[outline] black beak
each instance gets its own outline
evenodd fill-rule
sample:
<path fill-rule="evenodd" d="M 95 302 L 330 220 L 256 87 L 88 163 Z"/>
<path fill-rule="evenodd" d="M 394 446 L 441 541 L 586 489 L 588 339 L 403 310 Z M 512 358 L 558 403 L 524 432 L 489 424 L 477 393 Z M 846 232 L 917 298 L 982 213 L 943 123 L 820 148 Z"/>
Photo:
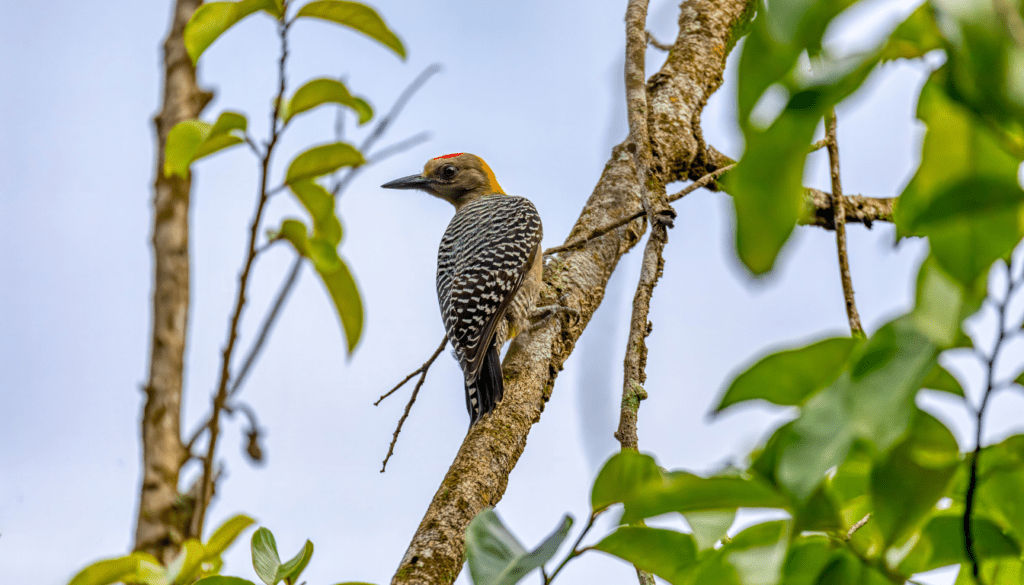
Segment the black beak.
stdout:
<path fill-rule="evenodd" d="M 410 175 L 384 184 L 380 187 L 391 189 L 416 189 L 429 190 L 434 183 L 434 179 L 420 175 Z"/>

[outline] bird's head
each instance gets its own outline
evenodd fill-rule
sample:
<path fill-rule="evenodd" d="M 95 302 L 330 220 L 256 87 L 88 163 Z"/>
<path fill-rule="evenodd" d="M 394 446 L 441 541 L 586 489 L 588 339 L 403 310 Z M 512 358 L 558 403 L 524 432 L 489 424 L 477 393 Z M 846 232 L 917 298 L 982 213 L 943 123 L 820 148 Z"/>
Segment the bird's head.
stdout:
<path fill-rule="evenodd" d="M 434 158 L 426 162 L 422 173 L 401 178 L 382 185 L 383 188 L 398 189 L 419 189 L 445 200 L 452 204 L 458 209 L 464 205 L 482 196 L 492 194 L 504 194 L 493 172 L 483 160 L 475 155 L 466 153 L 455 153 Z"/>

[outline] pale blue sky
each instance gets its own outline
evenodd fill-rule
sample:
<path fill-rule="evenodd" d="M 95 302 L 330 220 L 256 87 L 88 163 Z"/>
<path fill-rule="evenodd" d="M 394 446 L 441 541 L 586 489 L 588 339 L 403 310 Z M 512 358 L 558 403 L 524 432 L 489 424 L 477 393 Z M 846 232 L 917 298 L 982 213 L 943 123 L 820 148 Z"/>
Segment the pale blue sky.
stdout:
<path fill-rule="evenodd" d="M 432 156 L 465 150 L 486 157 L 507 192 L 531 197 L 543 215 L 546 247 L 562 242 L 602 170 L 611 145 L 625 137 L 621 72 L 624 2 L 466 1 L 378 1 L 375 6 L 407 45 L 408 61 L 349 31 L 314 22 L 293 27 L 289 87 L 318 76 L 344 74 L 351 89 L 383 112 L 406 84 L 431 62 L 444 64 L 380 145 L 428 129 L 433 140 L 362 173 L 339 204 L 347 234 L 341 248 L 363 291 L 367 320 L 363 340 L 351 360 L 346 359 L 337 322 L 316 276 L 307 268 L 242 396 L 257 411 L 266 434 L 267 465 L 255 469 L 242 459 L 241 423 L 228 424 L 221 454 L 227 469 L 207 525 L 215 525 L 235 512 L 247 512 L 274 531 L 285 555 L 310 538 L 317 550 L 305 576 L 312 585 L 349 580 L 388 582 L 468 426 L 459 367 L 445 354 L 433 368 L 384 475 L 379 467 L 411 387 L 375 408 L 372 401 L 430 355 L 443 334 L 434 294 L 435 247 L 453 211 L 447 204 L 418 193 L 380 190 L 380 183 L 415 172 Z M 63 584 L 87 562 L 125 552 L 134 531 L 139 464 L 137 426 L 149 351 L 152 118 L 160 96 L 160 44 L 166 31 L 171 2 L 0 1 L 0 220 L 0 574 L 10 583 Z M 731 373 L 772 346 L 791 345 L 847 330 L 832 233 L 799 228 L 771 278 L 755 283 L 739 267 L 732 248 L 731 203 L 726 195 L 697 192 L 676 205 L 680 215 L 666 251 L 666 271 L 653 299 L 647 400 L 640 410 L 640 445 L 667 467 L 706 471 L 741 458 L 786 411 L 742 407 L 712 422 L 705 415 Z M 638 273 L 639 251 L 621 263 L 606 300 L 568 363 L 497 510 L 528 546 L 546 535 L 565 512 L 585 518 L 591 480 L 601 462 L 618 448 L 614 438 L 629 304 Z M 216 377 L 256 188 L 256 167 L 249 151 L 239 148 L 197 164 L 192 201 L 192 307 L 187 361 L 186 428 L 191 430 L 205 411 Z M 839 113 L 845 191 L 876 196 L 896 196 L 913 170 L 920 133 L 913 122 L 914 97 L 927 72 L 922 64 L 887 64 Z M 210 47 L 199 69 L 203 86 L 217 90 L 206 119 L 226 109 L 247 112 L 254 136 L 264 136 L 277 48 L 270 19 L 255 15 Z M 914 273 L 927 248 L 912 240 L 893 250 L 891 225 L 850 228 L 851 265 L 861 316 L 870 330 L 910 307 Z M 242 348 L 248 343 L 293 256 L 280 246 L 258 260 L 243 328 Z M 734 158 L 743 151 L 734 116 L 732 71 L 704 113 L 705 138 Z M 333 114 L 325 110 L 299 118 L 284 139 L 276 174 L 299 148 L 331 139 Z M 568 566 L 564 582 L 623 583 L 635 578 L 629 565 L 592 553 Z M 992 406 L 992 438 L 1006 434 L 1024 399 L 1005 394 Z M 650 28 L 663 40 L 675 38 L 676 5 L 658 0 L 650 8 Z M 834 31 L 838 38 L 861 41 L 884 21 L 851 20 Z M 225 572 L 254 579 L 245 543 L 229 552 Z M 823 153 L 808 168 L 807 184 L 828 188 Z M 270 223 L 297 210 L 284 196 L 270 205 Z M 965 438 L 965 416 L 943 407 Z M 647 71 L 655 71 L 663 56 L 652 50 Z"/>

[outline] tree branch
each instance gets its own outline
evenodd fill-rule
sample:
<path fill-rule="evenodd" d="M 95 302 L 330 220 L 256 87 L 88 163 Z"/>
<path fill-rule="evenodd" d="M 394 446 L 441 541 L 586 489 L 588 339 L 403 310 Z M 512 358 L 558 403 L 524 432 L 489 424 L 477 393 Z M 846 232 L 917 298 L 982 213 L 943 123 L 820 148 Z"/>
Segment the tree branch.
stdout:
<path fill-rule="evenodd" d="M 154 272 L 151 349 L 148 380 L 144 387 L 146 396 L 141 419 L 142 451 L 142 473 L 137 521 L 133 549 L 150 553 L 166 565 L 177 553 L 178 545 L 186 535 L 188 518 L 181 520 L 175 513 L 180 469 L 187 458 L 181 440 L 181 401 L 189 303 L 189 205 L 191 178 L 168 177 L 163 174 L 167 134 L 176 123 L 197 118 L 214 95 L 198 88 L 195 69 L 184 47 L 183 32 L 190 17 L 201 4 L 201 0 L 177 0 L 174 4 L 171 26 L 164 43 L 163 101 L 160 113 L 154 118 L 157 151 L 153 201 L 153 228 L 152 237 Z"/>
<path fill-rule="evenodd" d="M 844 295 L 845 305 L 851 332 L 854 337 L 865 337 L 856 306 L 849 265 L 845 225 L 845 208 L 840 176 L 840 168 L 835 109 L 826 118 L 826 136 L 829 159 L 832 188 L 831 200 L 834 213 L 834 226 L 836 237 L 840 274 Z"/>
<path fill-rule="evenodd" d="M 509 475 L 523 451 L 530 428 L 539 418 L 554 386 L 554 380 L 604 296 L 605 287 L 620 258 L 635 245 L 645 229 L 643 221 L 633 221 L 627 229 L 617 230 L 568 252 L 546 266 L 542 303 L 557 301 L 579 311 L 579 319 L 552 319 L 528 336 L 514 340 L 503 364 L 506 387 L 505 397 L 492 414 L 471 428 L 418 528 L 391 583 L 452 583 L 463 566 L 465 528 L 473 517 L 486 506 L 498 503 L 505 491 Z M 734 45 L 737 26 L 752 16 L 749 4 L 740 0 L 689 0 L 683 4 L 679 20 L 680 34 L 661 69 L 647 84 L 648 119 L 654 122 L 649 129 L 655 151 L 655 171 L 666 176 L 687 176 L 701 152 L 696 134 L 702 108 L 712 93 L 720 87 L 728 47 Z M 625 143 L 612 148 L 611 157 L 567 240 L 571 241 L 625 216 L 640 206 L 635 169 Z M 700 176 L 706 174 L 702 159 Z"/>

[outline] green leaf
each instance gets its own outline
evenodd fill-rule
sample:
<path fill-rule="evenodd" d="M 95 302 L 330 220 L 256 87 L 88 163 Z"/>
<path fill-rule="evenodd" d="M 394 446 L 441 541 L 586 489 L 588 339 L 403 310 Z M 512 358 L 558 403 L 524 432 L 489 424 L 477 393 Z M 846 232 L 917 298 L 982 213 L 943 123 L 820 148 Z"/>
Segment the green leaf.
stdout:
<path fill-rule="evenodd" d="M 799 500 L 806 500 L 823 479 L 827 470 L 842 463 L 854 441 L 865 440 L 881 453 L 888 451 L 904 434 L 911 418 L 914 398 L 925 376 L 934 367 L 938 349 L 914 328 L 910 319 L 901 318 L 884 326 L 869 339 L 853 362 L 850 373 L 844 373 L 830 386 L 813 397 L 806 403 L 785 439 L 777 465 L 777 480 Z"/>
<path fill-rule="evenodd" d="M 923 388 L 945 392 L 961 397 L 965 396 L 962 386 L 957 379 L 944 368 L 940 364 L 936 363 L 935 367 L 931 370 L 922 383 Z"/>
<path fill-rule="evenodd" d="M 310 561 L 314 548 L 312 542 L 307 539 L 302 549 L 291 559 L 282 564 L 278 567 L 276 577 L 284 581 L 289 585 L 293 585 L 298 581 L 299 577 Z"/>
<path fill-rule="evenodd" d="M 284 239 L 290 242 L 299 254 L 311 260 L 329 293 L 345 333 L 348 351 L 350 355 L 360 340 L 364 320 L 361 298 L 356 284 L 344 261 L 338 255 L 335 248 L 336 244 L 316 236 L 310 240 L 305 224 L 296 219 L 285 219 L 277 233 L 272 234 L 272 239 Z"/>
<path fill-rule="evenodd" d="M 705 512 L 690 512 L 683 515 L 691 528 L 693 537 L 700 552 L 711 548 L 725 537 L 736 516 L 736 510 L 717 510 Z"/>
<path fill-rule="evenodd" d="M 126 556 L 95 562 L 82 569 L 69 583 L 69 585 L 107 585 L 123 581 L 135 581 L 140 572 L 140 567 L 145 564 L 151 567 L 162 568 L 156 558 L 146 552 L 136 552 Z"/>
<path fill-rule="evenodd" d="M 236 515 L 227 520 L 214 531 L 205 545 L 206 558 L 218 556 L 228 548 L 242 532 L 255 522 L 254 518 L 244 515 Z"/>
<path fill-rule="evenodd" d="M 594 548 L 627 561 L 640 569 L 654 574 L 675 585 L 685 583 L 697 559 L 697 547 L 692 536 L 675 531 L 638 526 L 622 526 L 594 546 Z"/>
<path fill-rule="evenodd" d="M 365 161 L 362 155 L 353 147 L 347 143 L 336 142 L 315 147 L 301 153 L 291 162 L 287 171 L 285 183 L 290 185 L 302 180 L 314 178 L 332 173 L 343 167 L 350 167 L 362 165 Z"/>
<path fill-rule="evenodd" d="M 814 536 L 796 537 L 787 554 L 783 572 L 783 582 L 787 585 L 815 585 L 819 582 L 818 577 L 829 562 L 832 556 L 832 548 L 827 537 L 816 535 Z"/>
<path fill-rule="evenodd" d="M 931 4 L 925 3 L 919 7 L 902 23 L 895 30 L 890 37 L 882 53 L 882 61 L 888 61 L 902 58 L 907 59 L 920 58 L 932 50 L 945 48 L 945 42 L 935 20 L 935 11 Z"/>
<path fill-rule="evenodd" d="M 197 120 L 188 120 L 178 123 L 169 131 L 165 147 L 164 175 L 169 177 L 177 175 L 185 180 L 188 176 L 190 165 L 197 160 L 218 151 L 243 142 L 248 120 L 242 115 L 234 112 L 223 112 L 214 125 Z"/>
<path fill-rule="evenodd" d="M 846 336 L 819 341 L 804 347 L 778 352 L 765 357 L 734 379 L 714 412 L 719 412 L 731 405 L 747 400 L 762 399 L 778 405 L 801 405 L 808 398 L 834 381 L 843 370 L 852 351 L 860 341 Z"/>
<path fill-rule="evenodd" d="M 983 449 L 979 460 L 976 509 L 990 518 L 1015 537 L 1018 542 L 1024 543 L 1024 500 L 1021 496 L 1021 486 L 1024 486 L 1024 435 L 1014 435 L 997 444 Z"/>
<path fill-rule="evenodd" d="M 397 54 L 404 60 L 406 56 L 406 51 L 401 41 L 387 26 L 381 17 L 371 8 L 360 3 L 341 0 L 317 0 L 307 4 L 300 9 L 295 18 L 310 17 L 329 21 L 349 27 L 370 37 L 389 48 Z"/>
<path fill-rule="evenodd" d="M 774 585 L 780 582 L 789 543 L 790 523 L 787 519 L 754 525 L 737 534 L 733 539 L 722 547 L 723 558 L 735 569 L 741 585 Z"/>
<path fill-rule="evenodd" d="M 492 508 L 486 508 L 473 519 L 466 530 L 466 556 L 474 585 L 512 585 L 518 582 L 530 572 L 542 566 L 555 555 L 559 546 L 566 537 L 572 524 L 572 518 L 565 515 L 559 528 L 542 542 L 536 549 L 528 552 L 506 528 Z"/>
<path fill-rule="evenodd" d="M 718 477 L 704 478 L 684 472 L 676 472 L 669 475 L 663 483 L 648 483 L 638 487 L 625 503 L 625 508 L 621 523 L 634 523 L 640 520 L 670 512 L 684 513 L 717 510 L 734 510 L 741 507 L 754 508 L 786 508 L 789 502 L 785 497 L 757 477 Z"/>
<path fill-rule="evenodd" d="M 363 326 L 363 311 L 359 291 L 355 282 L 345 263 L 340 261 L 336 270 L 325 272 L 318 267 L 321 277 L 331 297 L 345 333 L 349 355 L 353 352 L 360 339 Z"/>
<path fill-rule="evenodd" d="M 267 585 L 276 585 L 280 580 L 277 573 L 281 563 L 274 537 L 270 530 L 261 526 L 253 535 L 251 541 L 251 549 L 254 568 L 259 578 Z"/>
<path fill-rule="evenodd" d="M 592 510 L 596 512 L 616 503 L 620 503 L 628 500 L 638 488 L 648 484 L 661 484 L 663 475 L 652 457 L 630 450 L 625 450 L 614 455 L 604 465 L 596 478 L 592 489 L 591 500 Z"/>
<path fill-rule="evenodd" d="M 958 346 L 964 336 L 961 326 L 962 321 L 978 309 L 984 296 L 984 289 L 979 287 L 976 291 L 966 291 L 930 256 L 921 266 L 917 279 L 916 304 L 911 318 L 916 328 L 933 343 L 942 348 L 950 348 Z"/>
<path fill-rule="evenodd" d="M 237 577 L 215 575 L 211 576 L 205 577 L 195 582 L 194 585 L 254 585 L 251 581 Z"/>
<path fill-rule="evenodd" d="M 365 100 L 352 96 L 345 85 L 338 80 L 322 78 L 309 81 L 297 90 L 291 100 L 286 104 L 282 118 L 286 121 L 298 114 L 305 112 L 326 103 L 335 103 L 350 108 L 358 114 L 360 125 L 364 124 L 372 118 L 373 114 L 372 110 Z"/>
<path fill-rule="evenodd" d="M 1016 180 L 1021 158 L 1006 150 L 1005 143 L 989 123 L 951 97 L 946 90 L 949 80 L 949 67 L 935 71 L 923 89 L 919 100 L 917 116 L 927 127 L 919 169 L 901 195 L 895 214 L 898 235 L 928 235 L 933 255 L 941 267 L 967 290 L 983 287 L 978 281 L 984 278 L 993 262 L 1009 253 L 1024 234 L 1021 229 L 1022 204 L 1024 193 Z"/>
<path fill-rule="evenodd" d="M 289 185 L 292 192 L 300 203 L 305 207 L 312 217 L 314 222 L 314 232 L 313 239 L 323 241 L 329 244 L 331 248 L 336 248 L 342 238 L 343 232 L 341 224 L 335 212 L 335 203 L 333 195 L 312 179 L 303 179 Z"/>
<path fill-rule="evenodd" d="M 174 560 L 167 566 L 167 575 L 175 585 L 181 585 L 192 583 L 201 571 L 201 566 L 207 555 L 201 542 L 196 539 L 187 539 L 182 543 L 180 552 Z"/>
<path fill-rule="evenodd" d="M 279 20 L 282 16 L 281 5 L 273 0 L 242 0 L 238 2 L 209 2 L 202 5 L 195 11 L 186 26 L 184 32 L 184 44 L 193 64 L 197 63 L 200 56 L 217 38 L 242 19 L 259 10 L 264 10 Z"/>
<path fill-rule="evenodd" d="M 874 511 L 872 521 L 878 524 L 887 545 L 892 545 L 911 532 L 926 516 L 940 498 L 944 496 L 960 462 L 958 445 L 951 432 L 938 420 L 918 409 L 914 414 L 907 437 L 873 468 L 871 475 L 870 485 Z"/>
<path fill-rule="evenodd" d="M 955 513 L 945 511 L 931 518 L 921 531 L 919 539 L 910 553 L 899 566 L 899 570 L 906 574 L 927 571 L 946 566 L 969 562 L 965 547 L 962 511 Z M 972 514 L 972 537 L 975 550 L 980 559 L 989 559 L 1011 557 L 1019 557 L 1021 553 L 1020 545 L 988 518 Z"/>

